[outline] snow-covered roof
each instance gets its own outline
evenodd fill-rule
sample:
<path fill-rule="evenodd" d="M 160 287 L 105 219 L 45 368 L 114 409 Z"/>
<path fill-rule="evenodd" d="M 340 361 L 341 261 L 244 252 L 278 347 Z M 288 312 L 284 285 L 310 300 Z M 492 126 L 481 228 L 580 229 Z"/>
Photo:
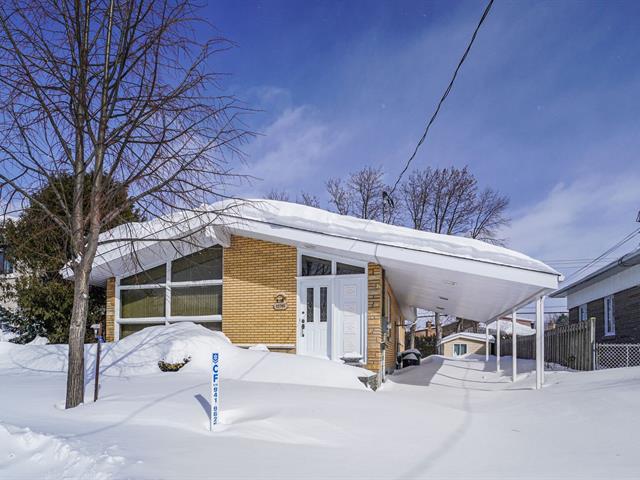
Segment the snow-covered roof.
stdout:
<path fill-rule="evenodd" d="M 466 339 L 478 341 L 486 341 L 486 337 L 484 333 L 464 332 L 459 332 L 447 336 L 442 339 L 440 343 L 445 343 L 453 340 L 460 339 Z M 495 340 L 493 336 L 489 334 L 489 342 L 493 343 Z"/>
<path fill-rule="evenodd" d="M 526 326 L 518 323 L 516 324 L 515 332 L 517 336 L 522 336 L 535 335 L 535 329 Z M 499 324 L 501 333 L 512 335 L 513 332 L 512 321 L 508 320 L 500 320 L 500 324 Z M 496 333 L 497 329 L 497 322 L 495 321 L 490 323 L 485 327 L 490 331 L 488 332 Z"/>
<path fill-rule="evenodd" d="M 189 253 L 196 242 L 200 247 L 215 244 L 228 245 L 230 234 L 234 234 L 291 245 L 322 255 L 337 255 L 382 265 L 406 316 L 411 318 L 415 307 L 482 321 L 504 314 L 514 307 L 526 303 L 536 295 L 557 288 L 559 273 L 542 262 L 516 251 L 468 238 L 420 231 L 404 227 L 346 216 L 299 204 L 272 200 L 226 200 L 205 206 L 197 212 L 180 212 L 168 218 L 123 225 L 101 235 L 101 242 L 110 242 L 99 246 L 91 277 L 93 283 L 102 283 L 110 276 L 128 274 L 164 259 Z M 192 236 L 188 242 L 168 242 L 164 240 L 182 238 L 188 234 Z M 134 243 L 118 240 L 123 238 L 143 240 Z"/>

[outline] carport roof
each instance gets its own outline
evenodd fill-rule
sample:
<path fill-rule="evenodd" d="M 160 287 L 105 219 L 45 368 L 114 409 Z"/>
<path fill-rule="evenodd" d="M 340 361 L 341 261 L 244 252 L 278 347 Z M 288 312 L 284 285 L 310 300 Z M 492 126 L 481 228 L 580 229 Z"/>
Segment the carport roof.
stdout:
<path fill-rule="evenodd" d="M 478 321 L 492 319 L 530 302 L 534 298 L 557 288 L 559 273 L 543 263 L 516 251 L 468 238 L 420 231 L 404 227 L 350 217 L 303 205 L 271 200 L 227 200 L 204 206 L 198 212 L 179 212 L 169 217 L 156 219 L 149 222 L 125 224 L 102 234 L 91 277 L 92 284 L 103 284 L 108 277 L 134 273 L 167 258 L 188 253 L 195 249 L 214 244 L 227 245 L 232 234 L 292 245 L 320 255 L 335 255 L 380 264 L 407 318 L 413 318 L 416 307 Z"/>

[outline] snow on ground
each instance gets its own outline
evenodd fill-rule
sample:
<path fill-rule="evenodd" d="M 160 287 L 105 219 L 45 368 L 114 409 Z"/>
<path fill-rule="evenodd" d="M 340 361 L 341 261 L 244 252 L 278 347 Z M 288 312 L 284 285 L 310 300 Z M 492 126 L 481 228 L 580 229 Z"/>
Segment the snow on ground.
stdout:
<path fill-rule="evenodd" d="M 635 412 L 640 398 L 640 368 L 587 372 L 550 372 L 544 390 L 533 391 L 532 361 L 519 361 L 520 376 L 516 384 L 510 382 L 510 357 L 502 358 L 503 373 L 495 374 L 495 358 L 485 363 L 482 357 L 449 359 L 435 356 L 391 376 L 379 392 L 366 390 L 356 378 L 363 371 L 331 362 L 269 352 L 240 350 L 228 344 L 224 337 L 192 325 L 182 329 L 162 327 L 143 331 L 106 348 L 100 401 L 69 410 L 62 409 L 65 382 L 64 367 L 65 347 L 0 344 L 0 478 L 101 478 L 86 472 L 98 472 L 102 478 L 253 478 L 293 479 L 380 478 L 637 478 L 640 420 Z M 212 347 L 221 349 L 223 375 L 221 399 L 223 424 L 219 432 L 208 432 L 208 369 L 204 359 Z M 163 356 L 178 359 L 188 352 L 194 360 L 177 373 L 162 373 L 151 368 Z"/>

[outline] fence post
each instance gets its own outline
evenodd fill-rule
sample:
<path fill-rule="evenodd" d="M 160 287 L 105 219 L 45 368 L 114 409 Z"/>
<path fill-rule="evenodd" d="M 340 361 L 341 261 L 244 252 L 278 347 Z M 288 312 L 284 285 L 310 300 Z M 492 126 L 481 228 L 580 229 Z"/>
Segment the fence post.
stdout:
<path fill-rule="evenodd" d="M 598 369 L 596 353 L 595 334 L 595 324 L 596 320 L 595 317 L 590 317 L 589 320 L 590 339 L 591 351 L 591 370 L 596 370 Z"/>

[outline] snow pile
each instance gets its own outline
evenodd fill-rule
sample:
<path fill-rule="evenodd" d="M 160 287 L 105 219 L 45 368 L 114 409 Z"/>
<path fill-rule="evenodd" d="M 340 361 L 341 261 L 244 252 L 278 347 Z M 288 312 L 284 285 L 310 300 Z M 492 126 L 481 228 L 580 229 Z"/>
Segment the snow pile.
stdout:
<path fill-rule="evenodd" d="M 28 341 L 29 345 L 45 345 L 49 344 L 49 342 L 48 338 L 37 335 L 34 339 L 29 342 Z"/>
<path fill-rule="evenodd" d="M 516 323 L 515 331 L 517 336 L 526 336 L 535 334 L 535 329 L 526 326 L 519 323 Z M 512 322 L 511 320 L 499 320 L 500 324 L 499 325 L 501 334 L 511 335 L 513 331 Z M 485 327 L 492 333 L 497 333 L 497 322 L 495 321 L 490 323 Z"/>
<path fill-rule="evenodd" d="M 101 362 L 101 375 L 125 377 L 159 373 L 158 362 L 178 363 L 189 357 L 190 361 L 179 372 L 208 371 L 211 367 L 211 353 L 219 353 L 221 363 L 221 378 L 226 378 L 262 382 L 284 383 L 360 389 L 365 388 L 357 377 L 373 375 L 370 371 L 326 360 L 274 352 L 244 349 L 234 346 L 222 332 L 216 332 L 190 322 L 183 322 L 165 326 L 148 327 L 117 342 L 104 344 Z M 0 348 L 0 368 L 22 367 L 44 372 L 65 372 L 67 367 L 67 345 L 23 345 L 3 344 Z M 92 378 L 95 365 L 95 344 L 85 346 L 85 362 L 88 378 Z"/>
<path fill-rule="evenodd" d="M 52 479 L 91 478 L 97 480 L 104 480 L 112 478 L 112 473 L 123 464 L 123 459 L 106 454 L 96 455 L 87 455 L 76 450 L 63 440 L 54 437 L 33 432 L 28 428 L 19 428 L 0 422 L 0 471 L 4 472 L 3 478 L 25 478 Z"/>

